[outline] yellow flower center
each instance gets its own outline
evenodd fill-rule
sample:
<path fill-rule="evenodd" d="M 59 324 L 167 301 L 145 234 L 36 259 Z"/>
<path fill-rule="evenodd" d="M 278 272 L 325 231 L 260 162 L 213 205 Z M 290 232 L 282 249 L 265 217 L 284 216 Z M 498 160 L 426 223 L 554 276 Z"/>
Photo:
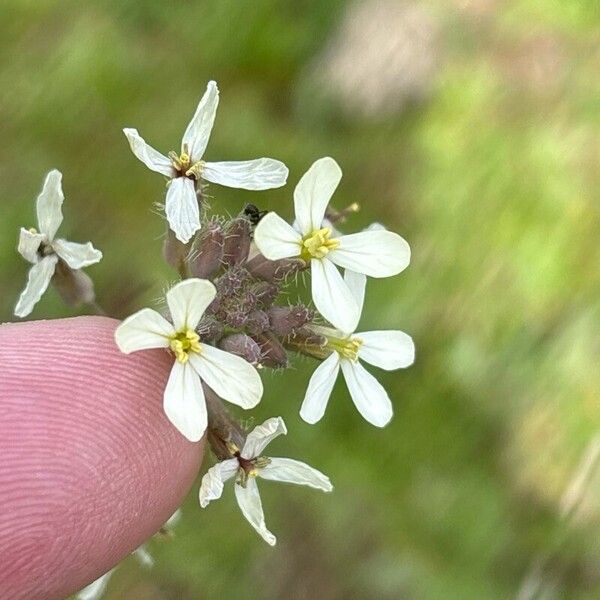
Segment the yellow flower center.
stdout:
<path fill-rule="evenodd" d="M 201 347 L 199 335 L 193 330 L 189 329 L 185 329 L 177 333 L 170 339 L 169 346 L 172 352 L 175 354 L 176 360 L 183 364 L 188 362 L 190 353 L 194 353 L 199 354 L 201 351 Z"/>
<path fill-rule="evenodd" d="M 363 342 L 358 338 L 349 338 L 343 339 L 331 337 L 328 337 L 327 346 L 338 353 L 343 358 L 355 361 L 358 359 L 358 354 Z"/>
<path fill-rule="evenodd" d="M 185 145 L 180 155 L 173 151 L 169 152 L 169 157 L 173 166 L 181 175 L 198 180 L 201 176 L 204 165 L 204 161 L 198 161 L 192 164 L 192 159 L 188 152 L 187 145 Z"/>
<path fill-rule="evenodd" d="M 328 227 L 327 227 L 314 231 L 303 238 L 301 245 L 301 256 L 305 261 L 309 261 L 312 258 L 323 259 L 330 251 L 339 247 L 340 243 L 338 239 L 331 239 L 332 230 Z"/>

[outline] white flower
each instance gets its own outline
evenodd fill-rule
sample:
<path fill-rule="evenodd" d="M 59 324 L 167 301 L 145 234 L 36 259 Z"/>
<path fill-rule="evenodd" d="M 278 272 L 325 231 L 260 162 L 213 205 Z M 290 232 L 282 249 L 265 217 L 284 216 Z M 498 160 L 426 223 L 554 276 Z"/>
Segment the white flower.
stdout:
<path fill-rule="evenodd" d="M 272 211 L 264 216 L 256 227 L 254 239 L 259 250 L 268 259 L 273 260 L 299 256 L 311 264 L 312 297 L 318 311 L 331 323 L 344 331 L 354 331 L 360 316 L 360 310 L 336 266 L 374 277 L 385 277 L 397 274 L 408 266 L 410 259 L 410 249 L 406 241 L 398 235 L 386 230 L 372 229 L 349 235 L 340 235 L 330 227 L 325 226 L 324 219 L 327 206 L 342 176 L 341 169 L 332 158 L 326 157 L 316 161 L 300 180 L 294 192 L 296 229 Z"/>
<path fill-rule="evenodd" d="M 172 320 L 172 324 L 157 312 L 149 308 L 143 309 L 129 317 L 118 326 L 115 333 L 116 343 L 122 352 L 127 353 L 153 348 L 164 348 L 172 350 L 175 360 L 164 393 L 164 410 L 170 421 L 187 439 L 194 442 L 200 440 L 207 426 L 207 412 L 201 380 L 220 397 L 245 409 L 254 407 L 261 399 L 263 388 L 260 377 L 255 369 L 244 359 L 201 342 L 195 330 L 203 314 L 216 295 L 216 289 L 210 281 L 199 279 L 187 279 L 177 284 L 167 292 L 166 298 Z"/>
<path fill-rule="evenodd" d="M 314 424 L 322 418 L 340 369 L 341 369 L 354 404 L 362 416 L 370 423 L 379 427 L 385 426 L 393 416 L 392 404 L 387 393 L 381 384 L 360 364 L 359 359 L 385 370 L 393 370 L 410 366 L 414 361 L 415 351 L 414 344 L 410 336 L 400 331 L 374 331 L 359 333 L 346 333 L 323 327 L 312 328 L 327 339 L 326 349 L 332 353 L 317 367 L 310 380 L 300 412 L 301 417 L 308 423 Z M 366 280 L 365 276 L 346 270 L 345 279 L 362 311 Z"/>
<path fill-rule="evenodd" d="M 199 492 L 199 500 L 202 508 L 206 507 L 210 502 L 221 497 L 224 483 L 236 475 L 235 495 L 242 514 L 265 541 L 271 545 L 275 545 L 277 539 L 266 527 L 262 505 L 256 481 L 257 476 L 263 479 L 307 486 L 327 492 L 333 489 L 329 478 L 319 471 L 302 462 L 287 458 L 269 458 L 261 456 L 264 449 L 273 439 L 287 432 L 283 419 L 279 417 L 272 417 L 248 434 L 243 449 L 234 458 L 222 461 L 211 467 L 203 477 Z"/>
<path fill-rule="evenodd" d="M 46 175 L 42 190 L 37 199 L 36 206 L 38 230 L 21 228 L 18 246 L 18 252 L 29 262 L 33 264 L 29 272 L 27 284 L 19 298 L 14 313 L 18 317 L 28 316 L 47 288 L 54 273 L 57 264 L 60 258 L 72 269 L 77 270 L 99 262 L 103 254 L 89 242 L 82 244 L 55 238 L 56 233 L 63 220 L 62 207 L 64 196 L 62 189 L 62 174 L 57 170 L 53 170 Z"/>
<path fill-rule="evenodd" d="M 262 190 L 280 187 L 287 182 L 288 169 L 282 162 L 269 158 L 230 162 L 206 162 L 202 160 L 213 126 L 219 99 L 219 92 L 215 81 L 210 81 L 193 117 L 184 133 L 180 153 L 172 152 L 165 156 L 147 144 L 135 129 L 125 128 L 124 132 L 135 156 L 150 169 L 164 175 L 170 179 L 165 205 L 165 213 L 170 226 L 180 241 L 186 243 L 200 227 L 200 218 L 195 186 L 195 181 L 200 179 L 230 187 L 252 190 Z"/>

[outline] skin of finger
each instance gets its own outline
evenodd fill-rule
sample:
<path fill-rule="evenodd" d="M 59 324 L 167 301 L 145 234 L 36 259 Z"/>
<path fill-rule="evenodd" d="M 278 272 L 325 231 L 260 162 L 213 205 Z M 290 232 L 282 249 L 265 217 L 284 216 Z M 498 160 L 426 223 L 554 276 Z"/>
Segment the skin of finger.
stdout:
<path fill-rule="evenodd" d="M 118 321 L 101 317 L 81 317 L 69 319 L 0 325 L 0 587 L 2 598 L 37 600 L 57 600 L 77 591 L 114 566 L 159 529 L 179 505 L 193 483 L 202 459 L 203 442 L 190 443 L 167 421 L 162 408 L 162 395 L 173 360 L 165 350 L 150 350 L 124 356 L 115 345 L 114 334 Z"/>

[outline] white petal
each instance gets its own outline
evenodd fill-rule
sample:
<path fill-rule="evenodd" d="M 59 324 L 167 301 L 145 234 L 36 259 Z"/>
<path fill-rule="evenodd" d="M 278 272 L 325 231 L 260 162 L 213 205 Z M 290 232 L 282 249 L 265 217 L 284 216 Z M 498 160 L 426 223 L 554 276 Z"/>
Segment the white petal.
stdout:
<path fill-rule="evenodd" d="M 270 212 L 259 221 L 255 229 L 254 238 L 256 245 L 263 256 L 270 260 L 276 260 L 284 258 L 294 257 L 300 255 L 302 237 L 296 230 L 278 215 L 274 212 Z"/>
<path fill-rule="evenodd" d="M 266 527 L 262 505 L 257 485 L 254 478 L 249 477 L 245 488 L 236 483 L 235 488 L 235 493 L 238 504 L 244 516 L 252 526 L 267 543 L 272 546 L 276 544 L 276 538 Z"/>
<path fill-rule="evenodd" d="M 263 157 L 259 159 L 244 161 L 214 162 L 206 162 L 203 166 L 201 176 L 208 181 L 229 187 L 250 190 L 263 190 L 282 187 L 287 182 L 288 170 L 284 163 L 275 159 Z"/>
<path fill-rule="evenodd" d="M 274 439 L 280 435 L 288 434 L 284 421 L 281 417 L 273 417 L 253 429 L 248 435 L 241 453 L 242 457 L 249 459 L 255 458 L 261 455 L 265 447 Z"/>
<path fill-rule="evenodd" d="M 190 278 L 179 283 L 174 286 L 167 292 L 166 297 L 175 330 L 180 331 L 183 329 L 195 329 L 209 304 L 212 302 L 216 294 L 216 290 L 214 285 L 210 281 L 196 278 Z"/>
<path fill-rule="evenodd" d="M 339 372 L 339 355 L 334 352 L 316 368 L 310 380 L 302 405 L 300 412 L 301 418 L 308 423 L 313 424 L 319 421 L 322 417 L 324 413 Z"/>
<path fill-rule="evenodd" d="M 407 267 L 410 261 L 410 248 L 408 244 L 402 237 L 395 233 L 383 230 L 370 230 L 336 238 L 340 241 L 340 246 L 328 254 L 328 258 L 341 267 L 373 277 L 386 277 L 398 274 Z"/>
<path fill-rule="evenodd" d="M 109 581 L 115 570 L 114 568 L 113 568 L 84 588 L 75 595 L 75 600 L 100 600 L 105 591 Z"/>
<path fill-rule="evenodd" d="M 362 340 L 363 344 L 360 348 L 359 353 L 360 358 L 368 363 L 386 370 L 393 370 L 401 368 L 405 368 L 413 364 L 415 356 L 415 347 L 412 338 L 404 332 L 391 330 L 392 331 L 375 331 L 356 333 L 355 336 Z"/>
<path fill-rule="evenodd" d="M 256 369 L 242 358 L 203 343 L 200 354 L 190 354 L 190 363 L 205 383 L 220 397 L 245 409 L 252 408 L 258 404 L 262 396 L 263 390 L 262 382 Z"/>
<path fill-rule="evenodd" d="M 148 568 L 152 568 L 155 563 L 154 559 L 148 550 L 145 544 L 143 544 L 131 553 L 137 560 L 142 567 Z"/>
<path fill-rule="evenodd" d="M 390 421 L 393 415 L 393 410 L 391 402 L 387 393 L 383 387 L 358 361 L 342 360 L 341 365 L 347 386 L 353 401 L 355 405 L 363 417 L 370 423 L 378 427 L 383 427 Z"/>
<path fill-rule="evenodd" d="M 61 258 L 73 269 L 80 269 L 99 262 L 102 258 L 102 252 L 94 248 L 90 241 L 84 244 L 71 242 L 61 239 L 57 239 L 51 244 L 57 255 Z"/>
<path fill-rule="evenodd" d="M 341 169 L 334 159 L 327 156 L 316 161 L 302 177 L 296 187 L 294 193 L 295 215 L 300 230 L 304 235 L 321 228 L 327 206 L 342 177 Z"/>
<path fill-rule="evenodd" d="M 128 354 L 136 351 L 154 348 L 165 348 L 169 347 L 169 337 L 175 333 L 173 326 L 163 317 L 157 312 L 149 308 L 145 308 L 135 313 L 124 320 L 117 328 L 115 332 L 115 341 L 121 352 Z"/>
<path fill-rule="evenodd" d="M 360 310 L 348 286 L 333 263 L 327 259 L 311 259 L 311 282 L 313 302 L 321 315 L 337 328 L 346 333 L 350 333 L 355 330 L 360 318 Z"/>
<path fill-rule="evenodd" d="M 359 312 L 362 313 L 364 301 L 367 278 L 364 274 L 348 270 L 345 270 L 344 275 L 344 280 L 348 286 L 359 308 Z"/>
<path fill-rule="evenodd" d="M 270 462 L 267 466 L 260 470 L 259 476 L 264 479 L 294 484 L 307 486 L 327 492 L 331 492 L 333 487 L 328 477 L 319 471 L 302 462 L 287 458 L 279 458 L 271 457 Z"/>
<path fill-rule="evenodd" d="M 182 152 L 187 145 L 187 151 L 193 162 L 197 162 L 202 158 L 209 140 L 213 126 L 219 99 L 219 92 L 215 81 L 209 81 L 207 88 L 198 105 L 195 113 L 184 134 L 182 144 Z"/>
<path fill-rule="evenodd" d="M 63 217 L 61 208 L 64 198 L 62 187 L 62 174 L 57 170 L 52 170 L 47 175 L 44 182 L 42 190 L 37 199 L 36 206 L 38 225 L 40 232 L 46 235 L 49 241 L 52 241 L 60 224 L 62 223 Z"/>
<path fill-rule="evenodd" d="M 29 262 L 33 264 L 37 263 L 39 258 L 37 253 L 40 247 L 41 243 L 47 240 L 46 234 L 34 233 L 22 227 L 20 230 L 18 245 L 18 252 Z"/>
<path fill-rule="evenodd" d="M 14 311 L 15 315 L 22 318 L 30 314 L 36 304 L 46 290 L 54 273 L 58 257 L 53 254 L 44 258 L 30 268 L 28 275 L 28 280 L 25 288 L 19 298 Z"/>
<path fill-rule="evenodd" d="M 122 130 L 126 136 L 134 155 L 150 169 L 164 175 L 170 178 L 175 176 L 175 170 L 170 159 L 159 152 L 145 142 L 136 129 L 126 128 Z"/>
<path fill-rule="evenodd" d="M 200 505 L 203 509 L 213 500 L 219 499 L 222 495 L 224 483 L 234 476 L 239 466 L 237 459 L 229 459 L 216 464 L 208 470 L 202 479 L 199 491 L 199 499 Z"/>
<path fill-rule="evenodd" d="M 171 229 L 182 243 L 187 243 L 197 230 L 201 228 L 200 221 L 198 201 L 193 181 L 186 177 L 180 177 L 172 180 L 168 187 L 165 204 L 165 213 Z"/>
<path fill-rule="evenodd" d="M 185 364 L 175 361 L 172 368 L 164 393 L 163 405 L 166 416 L 182 435 L 192 442 L 197 442 L 202 438 L 207 426 L 207 413 L 204 394 L 201 382 L 197 374 L 189 364 Z"/>

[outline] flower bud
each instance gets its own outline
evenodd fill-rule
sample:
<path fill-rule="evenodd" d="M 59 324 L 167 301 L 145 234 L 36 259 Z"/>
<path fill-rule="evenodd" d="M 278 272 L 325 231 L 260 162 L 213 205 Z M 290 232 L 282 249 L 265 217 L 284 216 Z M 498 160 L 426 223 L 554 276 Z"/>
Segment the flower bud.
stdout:
<path fill-rule="evenodd" d="M 212 220 L 203 226 L 196 238 L 196 242 L 189 263 L 190 274 L 194 277 L 204 278 L 208 278 L 216 272 L 221 266 L 223 257 L 224 237 L 223 229 L 218 221 Z"/>
<path fill-rule="evenodd" d="M 248 316 L 246 322 L 246 328 L 250 334 L 259 334 L 269 329 L 270 323 L 268 315 L 264 311 L 260 310 L 253 310 Z"/>
<path fill-rule="evenodd" d="M 167 232 L 163 244 L 163 255 L 167 263 L 172 267 L 179 272 L 182 272 L 184 268 L 186 260 L 190 252 L 191 246 L 191 242 L 185 244 L 178 240 L 170 227 L 167 227 Z"/>
<path fill-rule="evenodd" d="M 220 348 L 226 351 L 241 357 L 251 364 L 259 364 L 261 357 L 261 349 L 258 343 L 246 334 L 242 333 L 236 333 L 227 336 L 220 340 L 219 345 Z"/>
<path fill-rule="evenodd" d="M 248 257 L 251 241 L 251 223 L 247 218 L 241 217 L 237 217 L 229 222 L 225 228 L 223 260 L 228 266 L 238 265 L 244 263 Z"/>
<path fill-rule="evenodd" d="M 224 328 L 223 324 L 213 316 L 205 313 L 196 329 L 197 332 L 201 340 L 215 340 L 222 337 Z"/>
<path fill-rule="evenodd" d="M 279 294 L 279 287 L 275 284 L 265 281 L 259 282 L 252 287 L 251 291 L 255 296 L 257 305 L 263 308 L 268 308 L 273 302 Z"/>
<path fill-rule="evenodd" d="M 248 262 L 246 266 L 251 275 L 266 281 L 278 282 L 282 282 L 288 277 L 294 275 L 307 266 L 303 260 L 298 258 L 287 258 L 274 261 L 270 261 L 261 255 L 257 255 Z"/>
<path fill-rule="evenodd" d="M 267 313 L 269 318 L 271 329 L 275 334 L 282 337 L 291 335 L 298 329 L 313 319 L 314 313 L 304 305 L 286 306 L 272 306 Z"/>
<path fill-rule="evenodd" d="M 95 295 L 93 281 L 86 273 L 81 270 L 72 270 L 64 261 L 59 260 L 56 266 L 56 270 L 52 279 L 52 283 L 59 293 L 64 302 L 69 306 L 76 306 L 80 304 L 86 304 L 93 303 L 95 299 Z"/>
<path fill-rule="evenodd" d="M 256 342 L 260 345 L 261 353 L 261 364 L 268 367 L 275 368 L 284 368 L 288 366 L 288 358 L 286 350 L 276 337 L 270 332 L 263 332 L 265 333 L 253 336 Z"/>

